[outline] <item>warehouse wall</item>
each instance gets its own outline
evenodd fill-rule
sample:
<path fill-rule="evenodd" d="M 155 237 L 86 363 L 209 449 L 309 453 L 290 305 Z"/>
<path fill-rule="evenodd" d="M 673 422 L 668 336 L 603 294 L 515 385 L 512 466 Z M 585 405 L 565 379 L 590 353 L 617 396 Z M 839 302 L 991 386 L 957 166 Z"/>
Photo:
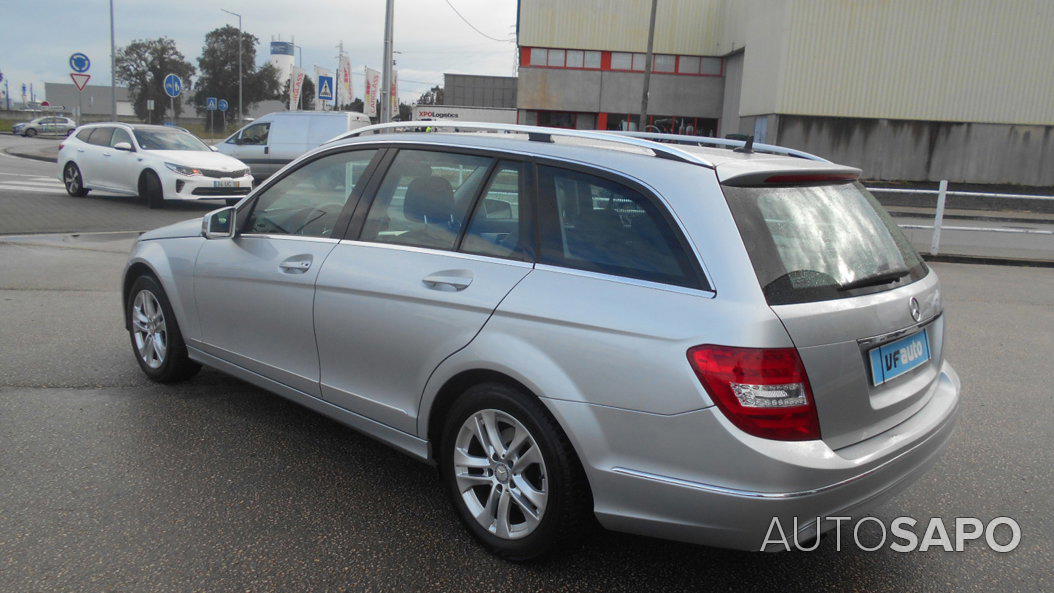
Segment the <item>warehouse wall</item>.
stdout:
<path fill-rule="evenodd" d="M 1054 124 L 1046 126 L 850 118 L 838 118 L 779 115 L 775 140 L 778 144 L 807 151 L 840 163 L 861 168 L 868 179 L 919 181 L 936 181 L 947 179 L 952 182 L 988 184 L 1012 184 L 1030 186 L 1054 186 Z"/>

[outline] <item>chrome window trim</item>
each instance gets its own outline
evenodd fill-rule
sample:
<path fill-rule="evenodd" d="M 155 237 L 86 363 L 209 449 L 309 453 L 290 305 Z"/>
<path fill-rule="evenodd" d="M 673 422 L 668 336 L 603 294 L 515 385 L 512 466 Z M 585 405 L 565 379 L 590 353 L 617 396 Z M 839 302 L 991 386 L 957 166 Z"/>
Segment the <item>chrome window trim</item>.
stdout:
<path fill-rule="evenodd" d="M 624 172 L 590 162 L 521 150 L 468 145 L 443 142 L 428 142 L 426 138 L 421 140 L 400 139 L 396 140 L 385 140 L 381 139 L 345 144 L 340 146 L 357 146 L 378 144 L 384 146 L 396 145 L 433 146 L 460 149 L 489 151 L 495 153 L 543 159 L 555 162 L 564 162 L 605 172 L 616 177 L 630 180 L 644 187 L 658 199 L 685 238 L 705 281 L 711 290 L 694 289 L 700 292 L 716 295 L 717 289 L 706 263 L 695 242 L 677 212 L 666 198 L 649 183 Z M 674 286 L 657 283 L 648 283 L 657 287 Z"/>
<path fill-rule="evenodd" d="M 540 271 L 546 271 L 578 276 L 624 284 L 677 293 L 708 298 L 716 298 L 716 292 L 700 289 L 690 288 L 676 285 L 654 282 L 628 277 L 595 272 L 574 268 L 538 263 L 533 267 Z"/>
<path fill-rule="evenodd" d="M 340 242 L 340 239 L 332 238 L 294 235 L 278 234 L 254 233 L 243 233 L 236 235 L 236 238 L 246 237 L 249 238 L 286 239 L 300 241 L 307 241 L 321 243 L 331 243 L 335 244 Z"/>
<path fill-rule="evenodd" d="M 433 248 L 366 241 L 345 239 L 338 242 L 346 245 L 380 248 L 415 253 L 431 254 L 469 260 L 508 265 L 525 268 L 533 268 L 535 264 L 531 262 L 487 256 Z"/>

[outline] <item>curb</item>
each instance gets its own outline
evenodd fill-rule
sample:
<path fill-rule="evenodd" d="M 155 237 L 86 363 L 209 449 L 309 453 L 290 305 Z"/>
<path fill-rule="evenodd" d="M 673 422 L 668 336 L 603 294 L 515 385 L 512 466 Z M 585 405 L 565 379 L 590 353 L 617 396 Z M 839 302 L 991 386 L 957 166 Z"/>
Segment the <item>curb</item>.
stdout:
<path fill-rule="evenodd" d="M 4 154 L 14 157 L 53 163 L 57 163 L 57 157 L 54 158 L 42 155 L 38 155 L 29 153 L 15 152 L 5 148 Z"/>
<path fill-rule="evenodd" d="M 928 262 L 991 265 L 1022 267 L 1054 268 L 1054 260 L 1037 260 L 991 257 L 944 254 L 933 255 L 927 254 L 920 254 L 923 259 Z"/>
<path fill-rule="evenodd" d="M 946 220 L 966 220 L 992 222 L 1027 223 L 1028 224 L 1049 224 L 1054 221 L 1050 219 L 1041 219 L 1021 217 L 990 215 L 965 215 L 950 213 L 946 211 L 942 218 Z M 887 210 L 893 218 L 933 218 L 933 213 L 926 216 L 922 216 L 910 212 Z"/>

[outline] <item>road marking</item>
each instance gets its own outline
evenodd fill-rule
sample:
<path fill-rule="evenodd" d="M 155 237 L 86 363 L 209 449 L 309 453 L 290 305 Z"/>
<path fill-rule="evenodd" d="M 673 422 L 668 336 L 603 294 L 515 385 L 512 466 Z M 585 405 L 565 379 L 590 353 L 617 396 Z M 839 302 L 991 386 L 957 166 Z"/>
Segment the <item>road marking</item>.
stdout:
<path fill-rule="evenodd" d="M 47 177 L 43 177 L 40 175 L 28 174 L 12 173 L 0 171 L 0 175 L 4 175 L 24 177 L 29 177 L 39 179 L 44 179 Z"/>
<path fill-rule="evenodd" d="M 54 180 L 49 180 L 43 179 L 41 180 L 27 180 L 23 181 L 21 180 L 17 181 L 3 182 L 12 185 L 29 186 L 40 186 L 65 188 L 64 183 Z"/>
<path fill-rule="evenodd" d="M 13 191 L 44 193 L 57 193 L 65 189 L 61 187 L 47 188 L 36 186 L 30 186 L 10 184 L 0 184 L 0 190 Z"/>

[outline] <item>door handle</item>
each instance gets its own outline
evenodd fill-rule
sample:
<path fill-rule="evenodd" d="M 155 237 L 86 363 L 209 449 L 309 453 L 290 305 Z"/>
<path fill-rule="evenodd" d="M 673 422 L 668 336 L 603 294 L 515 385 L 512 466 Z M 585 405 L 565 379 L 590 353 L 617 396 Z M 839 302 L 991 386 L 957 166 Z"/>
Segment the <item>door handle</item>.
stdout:
<path fill-rule="evenodd" d="M 269 146 L 265 146 L 264 149 L 264 154 L 269 154 Z"/>
<path fill-rule="evenodd" d="M 310 269 L 312 263 L 311 259 L 291 258 L 280 263 L 279 266 L 283 271 L 290 273 L 303 273 Z"/>
<path fill-rule="evenodd" d="M 453 270 L 449 271 L 438 272 L 425 277 L 422 281 L 425 286 L 431 289 L 450 292 L 463 290 L 469 286 L 473 280 L 471 272 L 464 270 Z"/>

